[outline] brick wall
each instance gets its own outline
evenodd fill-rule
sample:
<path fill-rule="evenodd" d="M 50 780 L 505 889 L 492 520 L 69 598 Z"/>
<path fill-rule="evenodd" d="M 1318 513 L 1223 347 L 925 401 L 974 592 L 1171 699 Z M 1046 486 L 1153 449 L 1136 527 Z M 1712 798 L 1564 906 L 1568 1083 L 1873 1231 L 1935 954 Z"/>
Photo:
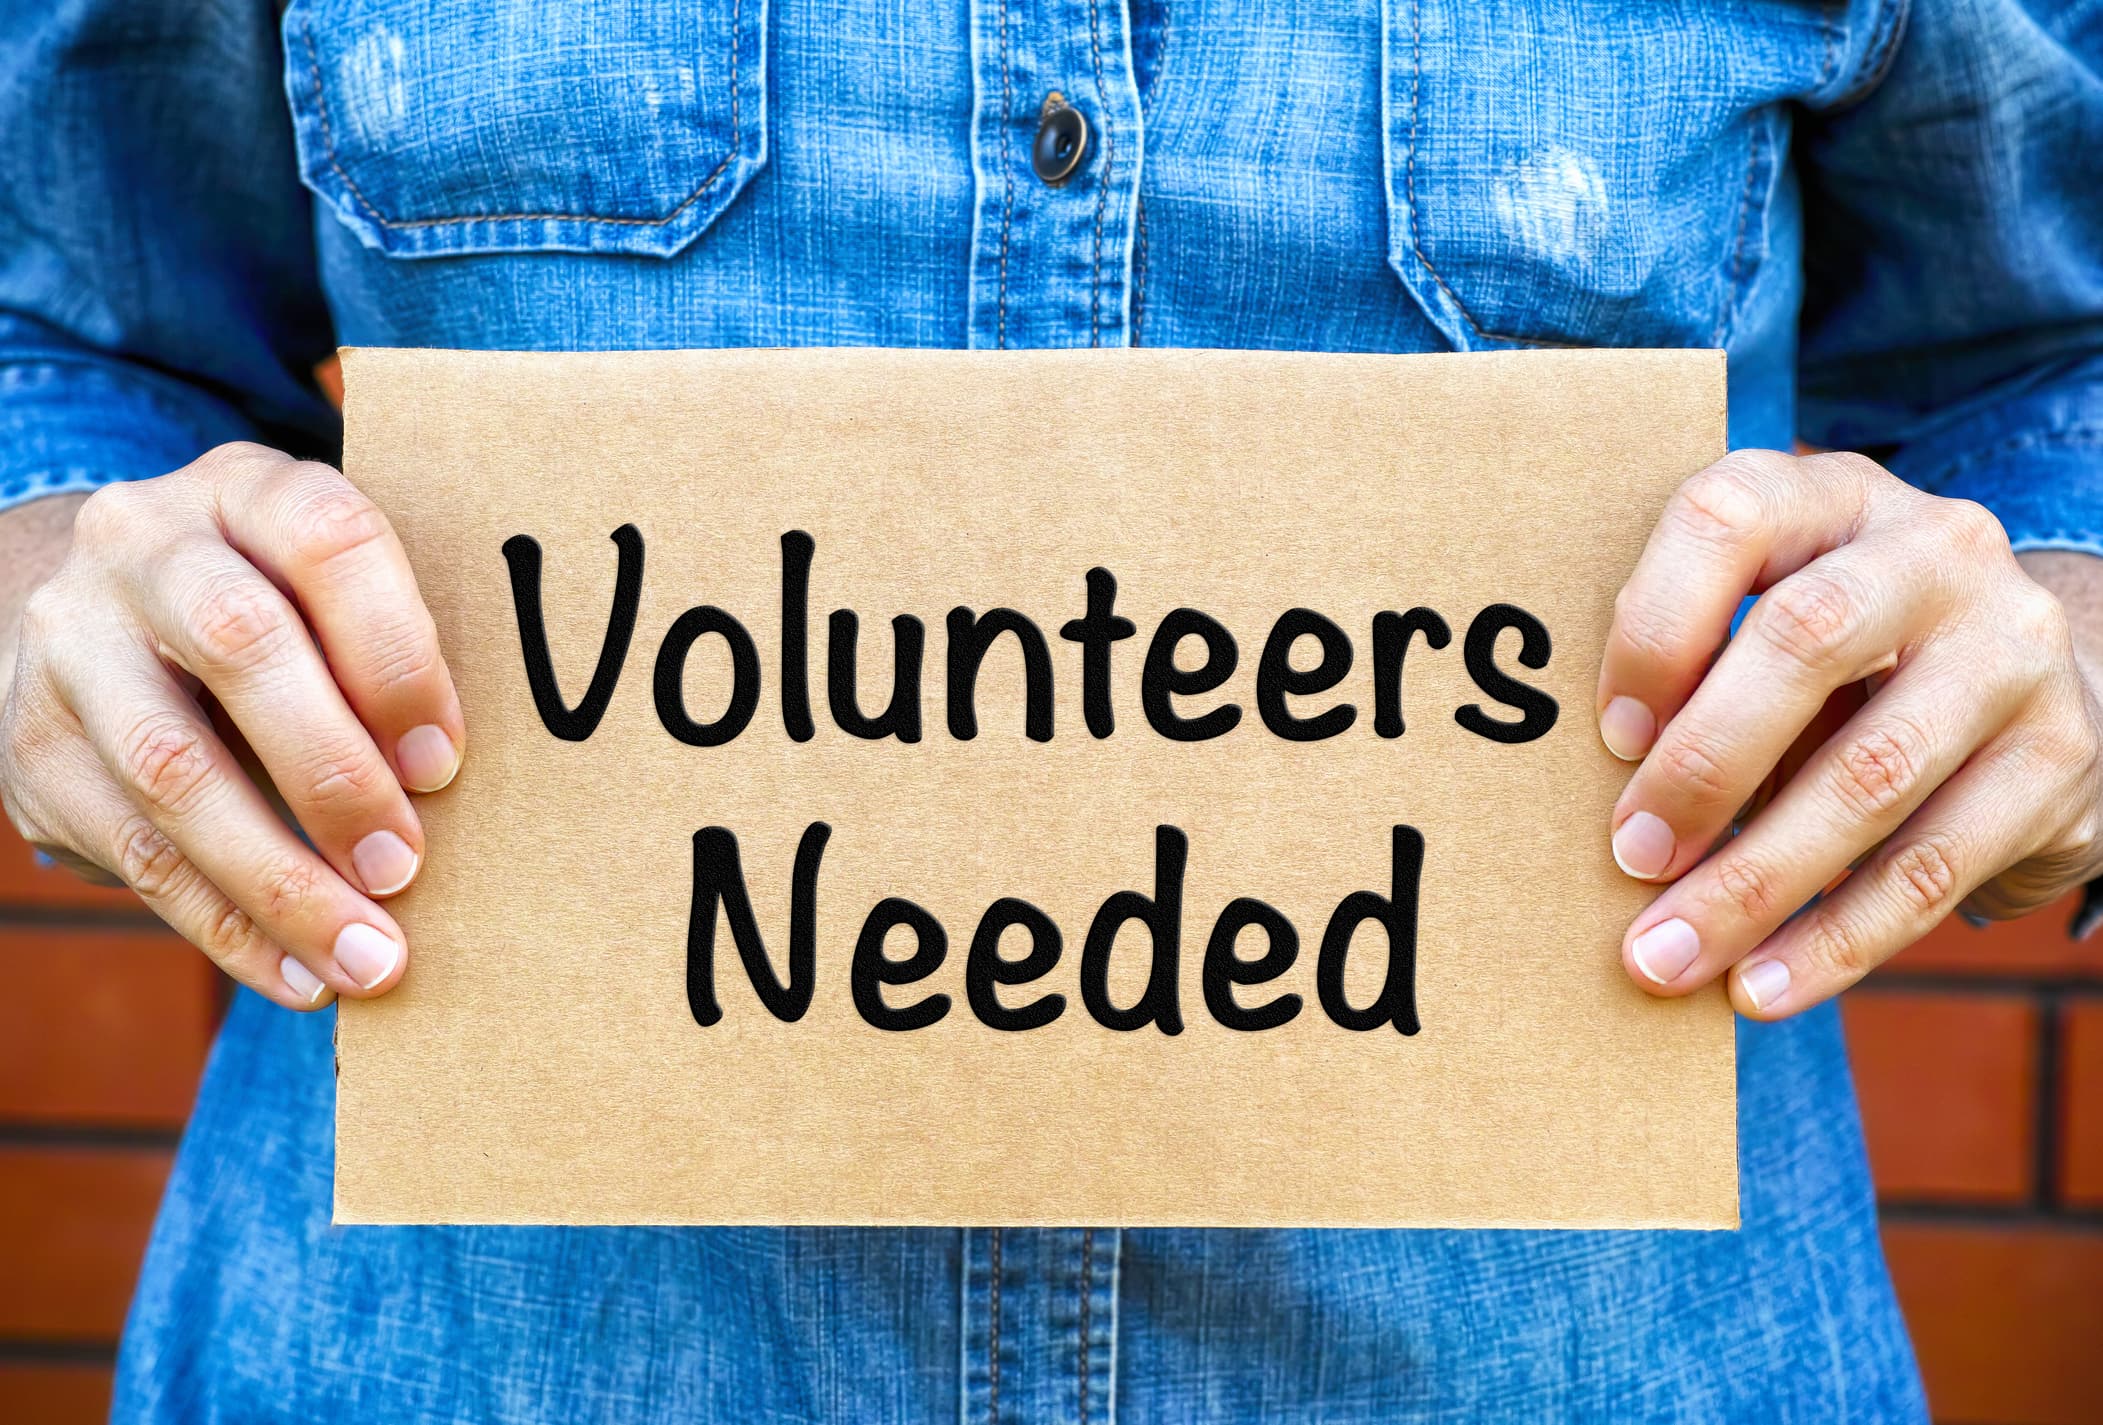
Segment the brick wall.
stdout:
<path fill-rule="evenodd" d="M 2103 1421 L 2103 933 L 2089 946 L 2067 942 L 2063 909 L 1980 933 L 1950 925 L 1849 996 L 1846 1008 L 1892 1265 L 1940 1420 L 1988 1425 L 2074 1425 Z M 21 844 L 0 831 L 0 1230 L 0 1419 L 66 1424 L 103 1417 L 113 1348 L 169 1157 L 186 1114 L 224 993 L 213 970 L 119 892 L 87 888 L 63 873 L 35 869 Z"/>
<path fill-rule="evenodd" d="M 2014 1425 L 2086 1425 L 2103 1420 L 2103 933 L 2080 945 L 2066 938 L 2067 905 L 1978 932 L 1953 923 L 1897 959 L 1846 998 L 1844 1009 L 1883 1215 L 1887 1251 L 1939 1420 Z"/>
<path fill-rule="evenodd" d="M 110 1361 L 159 1194 L 223 1001 L 222 981 L 208 962 L 169 933 L 126 892 L 93 888 L 62 872 L 36 868 L 20 840 L 0 825 L 0 1420 L 60 1424 L 101 1419 L 107 1410 Z"/>

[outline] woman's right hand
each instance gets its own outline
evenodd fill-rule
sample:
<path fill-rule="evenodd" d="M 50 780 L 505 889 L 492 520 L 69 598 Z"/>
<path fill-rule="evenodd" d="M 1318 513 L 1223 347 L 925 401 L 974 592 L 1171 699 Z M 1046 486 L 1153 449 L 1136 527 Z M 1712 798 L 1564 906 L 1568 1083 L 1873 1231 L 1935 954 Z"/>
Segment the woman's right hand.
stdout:
<path fill-rule="evenodd" d="M 101 488 L 80 506 L 65 561 L 23 604 L 14 672 L 0 716 L 0 799 L 24 838 L 84 873 L 114 875 L 239 982 L 292 1009 L 383 993 L 401 979 L 407 961 L 404 932 L 377 902 L 407 886 L 421 864 L 425 841 L 408 793 L 437 791 L 454 777 L 465 736 L 459 703 L 403 549 L 384 516 L 337 471 L 253 445 L 224 445 L 171 475 Z M 312 846 L 284 820 L 228 742 L 245 742 Z"/>

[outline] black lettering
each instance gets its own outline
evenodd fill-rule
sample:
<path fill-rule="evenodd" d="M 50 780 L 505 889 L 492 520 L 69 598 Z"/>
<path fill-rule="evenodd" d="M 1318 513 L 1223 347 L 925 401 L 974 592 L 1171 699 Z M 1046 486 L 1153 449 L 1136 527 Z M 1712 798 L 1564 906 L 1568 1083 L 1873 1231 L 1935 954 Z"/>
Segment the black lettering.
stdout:
<path fill-rule="evenodd" d="M 980 921 L 972 939 L 967 959 L 965 981 L 967 1000 L 978 1019 L 992 1029 L 1007 1031 L 1029 1031 L 1052 1023 L 1064 1011 L 1065 996 L 1053 992 L 1022 1006 L 1010 1008 L 1000 1002 L 997 985 L 1018 985 L 1041 978 L 1055 968 L 1062 951 L 1062 935 L 1055 923 L 1042 910 L 1018 898 L 1004 897 L 991 904 Z M 1007 928 L 1020 926 L 1030 932 L 1030 949 L 1022 959 L 1010 961 L 1000 957 L 1000 940 Z"/>
<path fill-rule="evenodd" d="M 1321 693 L 1335 687 L 1349 672 L 1355 655 L 1349 638 L 1337 624 L 1313 610 L 1293 607 L 1276 620 L 1259 657 L 1255 699 L 1263 722 L 1277 737 L 1296 742 L 1321 740 L 1344 732 L 1356 721 L 1356 707 L 1342 703 L 1310 717 L 1295 716 L 1287 706 L 1287 697 Z M 1318 641 L 1322 653 L 1315 667 L 1301 672 L 1291 666 L 1292 645 L 1305 636 Z"/>
<path fill-rule="evenodd" d="M 767 1009 L 783 1022 L 798 1022 L 808 1010 L 815 984 L 815 925 L 817 880 L 831 827 L 818 821 L 807 826 L 796 853 L 791 891 L 789 977 L 785 986 L 776 975 L 755 920 L 742 871 L 738 843 L 734 834 L 724 827 L 706 827 L 694 833 L 692 894 L 687 942 L 687 997 L 695 1021 L 704 1027 L 716 1024 L 722 1016 L 714 991 L 713 960 L 718 902 L 722 905 L 748 978 Z"/>
<path fill-rule="evenodd" d="M 917 743 L 921 737 L 920 681 L 925 629 L 919 619 L 905 614 L 892 619 L 894 638 L 894 678 L 891 699 L 884 713 L 872 719 L 861 714 L 857 693 L 856 650 L 859 620 L 852 610 L 835 610 L 829 619 L 828 696 L 833 719 L 842 730 L 856 737 L 875 741 L 894 734 L 903 743 Z"/>
<path fill-rule="evenodd" d="M 1518 662 L 1535 671 L 1546 667 L 1551 653 L 1550 637 L 1544 625 L 1530 613 L 1513 605 L 1499 603 L 1484 608 L 1471 623 L 1465 637 L 1464 660 L 1471 678 L 1483 693 L 1522 712 L 1517 721 L 1492 720 L 1476 703 L 1458 708 L 1454 718 L 1464 729 L 1494 741 L 1510 744 L 1523 743 L 1544 736 L 1557 721 L 1558 704 L 1550 694 L 1514 679 L 1497 667 L 1494 654 L 1498 637 L 1505 629 L 1516 629 L 1522 634 Z"/>
<path fill-rule="evenodd" d="M 1155 1022 L 1163 1034 L 1174 1035 L 1182 1031 L 1177 981 L 1179 959 L 1183 884 L 1189 840 L 1180 829 L 1164 825 L 1156 827 L 1155 844 L 1156 872 L 1154 897 L 1128 890 L 1112 894 L 1100 908 L 1091 925 L 1084 943 L 1080 980 L 1084 1003 L 1095 1021 L 1112 1030 L 1133 1031 Z M 1130 1009 L 1120 1009 L 1111 1002 L 1108 987 L 1109 967 L 1119 929 L 1128 921 L 1138 921 L 1148 930 L 1154 947 L 1147 986 L 1139 1000 Z"/>
<path fill-rule="evenodd" d="M 964 742 L 976 738 L 978 727 L 975 706 L 976 679 L 992 642 L 1005 632 L 1014 636 L 1023 656 L 1026 690 L 1025 733 L 1029 740 L 1042 743 L 1053 739 L 1054 697 L 1052 667 L 1047 642 L 1034 622 L 1014 610 L 1000 607 L 975 616 L 969 608 L 957 607 L 947 615 L 947 718 L 951 736 Z"/>
<path fill-rule="evenodd" d="M 1180 607 L 1165 616 L 1158 627 L 1147 651 L 1142 678 L 1142 705 L 1147 718 L 1158 734 L 1176 741 L 1197 741 L 1215 738 L 1233 729 L 1241 719 L 1243 709 L 1230 702 L 1193 718 L 1184 718 L 1174 710 L 1173 697 L 1208 692 L 1224 684 L 1232 675 L 1238 663 L 1238 650 L 1230 632 L 1216 620 L 1199 611 Z M 1186 671 L 1176 667 L 1175 653 L 1183 637 L 1199 637 L 1206 644 L 1206 658 L 1198 668 Z"/>
<path fill-rule="evenodd" d="M 1403 701 L 1403 667 L 1411 637 L 1421 633 L 1429 647 L 1437 651 L 1450 645 L 1452 634 L 1446 622 L 1434 609 L 1418 606 L 1400 614 L 1389 611 L 1378 612 L 1373 619 L 1373 666 L 1375 697 L 1374 731 L 1382 738 L 1400 738 L 1405 732 Z"/>
<path fill-rule="evenodd" d="M 1423 836 L 1413 827 L 1400 825 L 1393 827 L 1391 893 L 1387 898 L 1370 891 L 1355 891 L 1342 900 L 1328 924 L 1318 955 L 1317 986 L 1320 1002 L 1330 1018 L 1342 1028 L 1366 1032 L 1389 1022 L 1403 1035 L 1415 1034 L 1420 1029 L 1415 998 L 1415 959 L 1418 900 L 1424 849 Z M 1383 988 L 1372 1004 L 1362 1010 L 1352 1008 L 1345 995 L 1345 964 L 1355 930 L 1368 920 L 1385 928 L 1389 945 L 1388 966 Z"/>
<path fill-rule="evenodd" d="M 781 700 L 784 729 L 794 742 L 807 742 L 814 736 L 808 677 L 808 589 L 815 542 L 807 532 L 796 530 L 781 535 L 782 563 L 781 653 Z"/>
<path fill-rule="evenodd" d="M 865 920 L 854 949 L 850 978 L 853 1001 L 864 1020 L 876 1029 L 903 1032 L 930 1026 L 945 1016 L 952 1002 L 947 994 L 935 993 L 901 1009 L 884 1002 L 882 986 L 914 983 L 934 973 L 946 959 L 947 937 L 944 928 L 929 912 L 907 900 L 891 896 L 877 903 Z M 916 942 L 913 953 L 903 961 L 890 960 L 883 952 L 888 931 L 900 925 L 912 929 Z"/>
<path fill-rule="evenodd" d="M 1284 994 L 1260 1006 L 1244 1008 L 1235 999 L 1233 986 L 1265 983 L 1284 975 L 1296 961 L 1300 943 L 1297 930 L 1283 914 L 1261 901 L 1239 897 L 1228 904 L 1214 924 L 1203 963 L 1202 987 L 1207 1006 L 1214 1019 L 1228 1029 L 1253 1032 L 1279 1027 L 1295 1018 L 1302 1008 L 1302 997 L 1295 993 Z M 1264 954 L 1254 960 L 1242 960 L 1235 954 L 1239 934 L 1249 926 L 1263 929 L 1269 941 Z"/>
<path fill-rule="evenodd" d="M 658 717 L 668 732 L 684 744 L 703 747 L 719 746 L 737 737 L 750 722 L 759 702 L 761 673 L 757 651 L 751 636 L 734 616 L 713 605 L 689 609 L 675 621 L 661 646 L 655 664 L 653 690 Z M 688 656 L 694 642 L 710 633 L 723 638 L 732 658 L 732 689 L 724 714 L 711 724 L 692 720 L 684 703 L 683 679 Z"/>
<path fill-rule="evenodd" d="M 543 614 L 541 594 L 542 550 L 537 541 L 523 533 L 507 540 L 501 548 L 507 562 L 527 680 L 538 712 L 546 728 L 559 739 L 582 742 L 594 732 L 610 703 L 631 640 L 639 608 L 645 547 L 638 529 L 632 523 L 621 526 L 611 536 L 618 549 L 616 587 L 599 658 L 585 694 L 573 711 L 564 704 L 552 665 Z"/>
<path fill-rule="evenodd" d="M 1114 733 L 1115 717 L 1111 694 L 1112 649 L 1114 642 L 1135 637 L 1137 627 L 1128 619 L 1114 614 L 1117 583 L 1110 570 L 1097 566 L 1086 574 L 1087 600 L 1085 617 L 1066 622 L 1060 629 L 1061 638 L 1081 644 L 1083 655 L 1083 715 L 1091 736 L 1100 739 L 1108 738 Z"/>

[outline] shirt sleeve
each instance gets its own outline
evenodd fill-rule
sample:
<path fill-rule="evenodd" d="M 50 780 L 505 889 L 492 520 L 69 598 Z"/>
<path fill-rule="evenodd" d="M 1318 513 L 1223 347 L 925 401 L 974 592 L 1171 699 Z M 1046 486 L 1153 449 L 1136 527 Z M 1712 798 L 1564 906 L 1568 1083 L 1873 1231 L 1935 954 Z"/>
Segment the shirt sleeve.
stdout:
<path fill-rule="evenodd" d="M 1806 115 L 1798 137 L 1805 217 L 1806 283 L 1800 363 L 1800 433 L 1814 445 L 1867 451 L 1924 490 L 1981 502 L 2001 520 L 2017 550 L 2060 549 L 2103 555 L 2103 8 L 2027 0 L 1914 0 L 1909 11 L 1893 0 L 1888 59 L 1838 104 Z"/>
<path fill-rule="evenodd" d="M 41 0 L 0 7 L 0 249 L 0 508 L 45 495 L 160 474 L 229 439 L 256 439 L 310 455 L 331 456 L 340 438 L 333 412 L 313 385 L 312 368 L 333 346 L 314 263 L 311 207 L 297 179 L 272 0 Z"/>

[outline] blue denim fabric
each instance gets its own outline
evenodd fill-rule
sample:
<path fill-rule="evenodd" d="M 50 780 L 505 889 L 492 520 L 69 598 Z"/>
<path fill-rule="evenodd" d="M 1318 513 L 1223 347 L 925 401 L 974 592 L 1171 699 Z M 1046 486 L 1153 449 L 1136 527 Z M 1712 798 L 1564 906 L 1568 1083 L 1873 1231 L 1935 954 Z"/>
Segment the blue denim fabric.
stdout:
<path fill-rule="evenodd" d="M 1723 346 L 1730 354 L 1733 442 L 1867 447 L 1923 486 L 1987 503 L 2021 546 L 2103 550 L 2103 9 L 1974 0 L 1402 0 L 1228 5 L 1216 0 L 693 0 L 658 5 L 446 0 L 45 0 L 0 11 L 0 503 L 159 473 L 236 434 L 327 454 L 337 431 L 307 372 L 336 343 L 534 348 L 851 344 L 1005 347 L 1139 344 L 1404 351 L 1542 344 Z M 1739 1030 L 1743 1230 L 1729 1233 L 341 1229 L 330 1226 L 330 1028 L 236 996 L 157 1228 L 120 1362 L 119 1418 L 413 1421 L 851 1420 L 1907 1420 L 1922 1416 L 1917 1378 L 1884 1270 L 1836 1014 Z M 1028 162 L 1039 113 L 1054 90 L 1090 120 L 1092 149 L 1070 183 L 1045 187 Z"/>

